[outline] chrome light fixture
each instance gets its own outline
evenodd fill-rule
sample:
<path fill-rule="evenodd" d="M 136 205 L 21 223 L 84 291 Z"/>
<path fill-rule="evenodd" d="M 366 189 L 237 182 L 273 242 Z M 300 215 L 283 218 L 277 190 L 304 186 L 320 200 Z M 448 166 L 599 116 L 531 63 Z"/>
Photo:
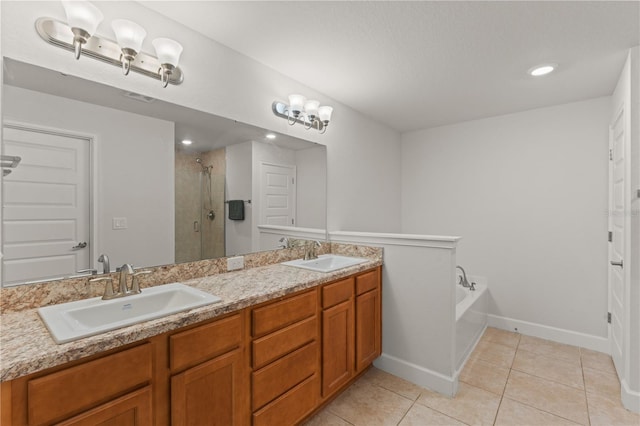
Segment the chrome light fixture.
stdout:
<path fill-rule="evenodd" d="M 147 34 L 141 26 L 131 21 L 120 19 L 112 21 L 112 26 L 117 42 L 94 34 L 103 17 L 103 13 L 87 0 L 62 0 L 68 24 L 51 18 L 42 17 L 37 20 L 35 25 L 38 33 L 42 39 L 51 44 L 74 52 L 77 60 L 81 54 L 122 68 L 125 75 L 132 71 L 160 80 L 164 88 L 170 83 L 175 85 L 182 84 L 184 77 L 182 71 L 178 66 L 179 57 L 183 49 L 179 43 L 169 39 L 157 39 L 153 41 L 158 57 L 141 52 L 143 42 Z"/>
<path fill-rule="evenodd" d="M 103 19 L 103 15 L 97 7 L 85 0 L 61 0 L 66 14 L 67 20 L 73 34 L 73 45 L 75 53 L 75 58 L 79 59 L 81 53 L 82 47 L 95 32 L 98 26 Z"/>
<path fill-rule="evenodd" d="M 160 74 L 163 87 L 167 87 L 170 77 L 176 68 L 183 48 L 180 44 L 173 40 L 166 38 L 156 38 L 152 42 L 161 65 Z"/>
<path fill-rule="evenodd" d="M 135 58 L 137 54 L 141 49 L 143 41 L 146 36 L 146 31 L 139 25 L 131 21 L 120 19 L 112 21 L 112 27 L 116 36 L 116 39 L 122 51 L 122 65 L 124 75 L 128 75 L 130 70 L 131 63 Z"/>
<path fill-rule="evenodd" d="M 308 130 L 312 128 L 318 130 L 321 134 L 325 133 L 331 119 L 333 108 L 330 106 L 320 106 L 320 102 L 316 100 L 307 100 L 303 95 L 293 94 L 289 96 L 289 105 L 274 100 L 272 106 L 272 110 L 276 116 L 287 119 L 289 125 L 293 125 L 297 122 L 302 124 Z"/>

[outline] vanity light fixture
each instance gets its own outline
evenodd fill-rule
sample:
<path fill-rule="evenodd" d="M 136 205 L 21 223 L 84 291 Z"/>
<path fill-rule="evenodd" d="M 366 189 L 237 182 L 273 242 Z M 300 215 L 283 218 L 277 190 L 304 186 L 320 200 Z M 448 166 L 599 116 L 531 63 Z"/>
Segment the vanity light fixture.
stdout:
<path fill-rule="evenodd" d="M 330 106 L 320 106 L 320 102 L 316 100 L 307 100 L 303 95 L 293 94 L 289 96 L 289 105 L 274 100 L 272 106 L 272 110 L 276 116 L 287 119 L 289 125 L 293 125 L 297 122 L 302 124 L 308 130 L 312 128 L 318 130 L 321 134 L 325 133 L 331 119 L 333 108 Z"/>
<path fill-rule="evenodd" d="M 98 36 L 94 33 L 104 16 L 97 7 L 85 0 L 61 0 L 67 17 L 67 23 L 50 18 L 42 17 L 36 21 L 36 30 L 41 37 L 49 43 L 74 52 L 76 59 L 80 58 L 81 54 L 122 68 L 124 74 L 128 75 L 131 70 L 144 75 L 160 80 L 164 88 L 170 83 L 176 85 L 181 84 L 184 79 L 182 71 L 177 65 L 183 48 L 178 42 L 165 38 L 158 38 L 152 42 L 156 51 L 157 57 L 141 52 L 142 44 L 146 36 L 146 31 L 139 25 L 131 21 L 119 19 L 113 21 L 112 26 L 117 42 L 103 37 Z"/>
<path fill-rule="evenodd" d="M 546 63 L 548 64 L 543 64 L 535 66 L 528 70 L 528 74 L 534 77 L 543 76 L 548 74 L 552 72 L 556 69 L 557 65 L 558 64 L 552 63 Z"/>

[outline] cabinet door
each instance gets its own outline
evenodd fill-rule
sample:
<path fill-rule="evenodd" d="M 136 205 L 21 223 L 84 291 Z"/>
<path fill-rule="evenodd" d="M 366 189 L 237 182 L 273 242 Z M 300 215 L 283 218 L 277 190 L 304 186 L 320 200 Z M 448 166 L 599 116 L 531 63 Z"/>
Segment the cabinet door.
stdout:
<path fill-rule="evenodd" d="M 322 396 L 326 397 L 337 390 L 353 376 L 354 368 L 354 326 L 353 299 L 348 300 L 322 312 Z"/>
<path fill-rule="evenodd" d="M 111 425 L 116 426 L 144 426 L 152 424 L 152 404 L 151 387 L 149 386 L 111 401 L 61 423 L 58 425 L 71 426 L 92 426 L 97 425 L 106 426 Z"/>
<path fill-rule="evenodd" d="M 217 425 L 222 426 L 238 425 L 243 423 L 243 406 L 242 399 L 250 391 L 243 386 L 241 350 L 235 350 L 194 367 L 172 377 L 171 382 L 171 426 L 192 425 L 196 426 L 205 425 L 213 426 Z"/>
<path fill-rule="evenodd" d="M 381 315 L 380 292 L 376 289 L 357 296 L 356 301 L 356 370 L 358 372 L 370 365 L 372 361 L 380 355 L 381 351 Z"/>

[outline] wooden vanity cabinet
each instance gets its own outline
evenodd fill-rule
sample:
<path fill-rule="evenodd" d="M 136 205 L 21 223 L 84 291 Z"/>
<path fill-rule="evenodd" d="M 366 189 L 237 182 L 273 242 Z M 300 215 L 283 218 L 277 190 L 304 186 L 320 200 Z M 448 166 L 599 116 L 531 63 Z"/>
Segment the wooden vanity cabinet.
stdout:
<path fill-rule="evenodd" d="M 231 425 L 277 426 L 298 424 L 351 382 L 381 353 L 381 282 L 380 267 L 356 275 L 235 312 L 225 316 L 156 336 L 140 342 L 3 383 L 1 388 L 0 425 L 85 425 L 106 424 L 134 426 Z"/>
<path fill-rule="evenodd" d="M 169 361 L 171 373 L 170 386 L 170 395 L 171 405 L 170 414 L 172 426 L 194 425 L 228 426 L 248 424 L 246 405 L 249 389 L 246 378 L 243 338 L 243 316 L 239 313 L 222 319 L 184 331 L 169 336 Z"/>
<path fill-rule="evenodd" d="M 152 345 L 147 342 L 142 344 L 88 360 L 46 372 L 38 373 L 15 380 L 8 386 L 3 386 L 3 391 L 10 392 L 11 406 L 1 408 L 10 410 L 10 416 L 3 416 L 3 421 L 10 420 L 8 424 L 19 425 L 48 425 L 53 424 L 80 425 L 89 425 L 112 422 L 119 425 L 145 425 L 152 422 L 152 384 L 153 366 Z"/>
<path fill-rule="evenodd" d="M 381 354 L 381 280 L 380 267 L 358 275 L 324 285 L 322 290 L 322 396 L 325 400 L 341 389 L 357 375 L 368 367 Z"/>
<path fill-rule="evenodd" d="M 357 374 L 369 366 L 381 353 L 381 299 L 380 268 L 359 275 L 355 278 L 356 290 L 355 313 L 355 370 Z"/>
<path fill-rule="evenodd" d="M 319 333 L 317 288 L 251 309 L 252 333 L 252 371 L 251 376 L 252 390 L 251 394 L 252 418 L 254 426 L 283 425 L 292 425 L 298 423 L 316 408 L 320 396 L 319 381 Z"/>

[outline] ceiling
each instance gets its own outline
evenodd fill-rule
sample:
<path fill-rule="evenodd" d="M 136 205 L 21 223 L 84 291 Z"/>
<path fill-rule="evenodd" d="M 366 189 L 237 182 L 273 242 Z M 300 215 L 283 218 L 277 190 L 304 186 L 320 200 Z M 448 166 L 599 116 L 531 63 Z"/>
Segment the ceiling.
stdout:
<path fill-rule="evenodd" d="M 640 44 L 640 1 L 580 1 L 407 1 L 141 1 L 144 5 L 286 75 L 399 131 L 403 132 L 604 96 L 612 93 L 630 47 Z M 526 71 L 535 65 L 549 62 L 558 63 L 557 71 L 545 77 L 531 78 Z"/>

